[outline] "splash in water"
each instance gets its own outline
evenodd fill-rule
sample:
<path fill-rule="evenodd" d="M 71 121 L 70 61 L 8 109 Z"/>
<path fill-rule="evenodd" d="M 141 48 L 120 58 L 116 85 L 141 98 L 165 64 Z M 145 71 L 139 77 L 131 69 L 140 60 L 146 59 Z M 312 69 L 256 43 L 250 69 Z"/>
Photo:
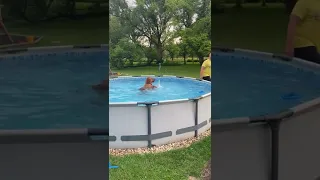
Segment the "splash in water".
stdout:
<path fill-rule="evenodd" d="M 159 78 L 158 84 L 158 88 L 161 88 L 161 86 L 162 88 L 161 83 Z"/>

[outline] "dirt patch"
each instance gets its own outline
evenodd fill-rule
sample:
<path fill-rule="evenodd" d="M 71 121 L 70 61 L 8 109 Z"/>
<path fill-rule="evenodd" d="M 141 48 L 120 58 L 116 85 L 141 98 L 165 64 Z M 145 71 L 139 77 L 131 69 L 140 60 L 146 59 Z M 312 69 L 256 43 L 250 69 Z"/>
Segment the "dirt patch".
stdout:
<path fill-rule="evenodd" d="M 202 176 L 201 176 L 203 180 L 211 180 L 211 158 L 206 165 L 202 172 Z"/>
<path fill-rule="evenodd" d="M 201 173 L 201 178 L 197 178 L 192 176 L 189 176 L 188 180 L 211 180 L 211 158 L 206 164 L 202 172 Z"/>

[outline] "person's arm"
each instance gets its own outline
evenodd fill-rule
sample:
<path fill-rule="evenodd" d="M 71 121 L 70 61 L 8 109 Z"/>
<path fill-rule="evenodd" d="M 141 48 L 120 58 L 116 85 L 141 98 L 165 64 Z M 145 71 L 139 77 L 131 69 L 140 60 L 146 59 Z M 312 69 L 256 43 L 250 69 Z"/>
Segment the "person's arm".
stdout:
<path fill-rule="evenodd" d="M 203 74 L 206 67 L 206 61 L 204 62 L 203 63 L 200 70 L 200 79 L 204 78 L 203 77 Z"/>
<path fill-rule="evenodd" d="M 290 16 L 290 17 L 287 30 L 287 37 L 285 47 L 285 51 L 286 55 L 290 56 L 290 57 L 294 56 L 294 47 L 293 47 L 296 30 L 296 28 L 306 16 L 308 12 L 309 6 L 309 1 L 307 0 L 298 0 L 298 1 L 295 5 Z"/>
<path fill-rule="evenodd" d="M 300 17 L 295 15 L 291 15 L 289 21 L 287 31 L 287 35 L 285 51 L 286 55 L 292 57 L 294 56 L 294 46 L 293 48 L 294 39 L 296 31 L 296 26 L 301 22 L 301 18 Z"/>

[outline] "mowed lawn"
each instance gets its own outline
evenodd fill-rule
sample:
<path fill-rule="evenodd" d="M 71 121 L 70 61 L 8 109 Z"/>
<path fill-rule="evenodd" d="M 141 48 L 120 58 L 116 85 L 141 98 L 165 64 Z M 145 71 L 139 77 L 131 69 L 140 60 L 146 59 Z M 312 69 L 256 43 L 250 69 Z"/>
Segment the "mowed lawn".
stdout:
<path fill-rule="evenodd" d="M 224 14 L 214 15 L 212 21 L 212 31 L 213 39 L 212 44 L 215 46 L 220 46 L 225 47 L 249 49 L 261 51 L 279 53 L 283 53 L 284 49 L 287 25 L 288 23 L 288 16 L 285 12 L 284 5 L 282 4 L 270 4 L 266 7 L 261 7 L 260 4 L 249 4 L 244 6 L 244 8 L 237 10 L 233 8 L 228 8 Z"/>
<path fill-rule="evenodd" d="M 114 70 L 121 73 L 124 75 L 168 75 L 183 76 L 190 77 L 199 78 L 200 70 L 200 64 L 198 63 L 196 64 L 192 64 L 176 66 L 162 66 L 159 72 L 159 67 L 155 66 L 139 67 L 131 68 L 127 68 L 119 70 L 117 71 L 118 70 Z"/>

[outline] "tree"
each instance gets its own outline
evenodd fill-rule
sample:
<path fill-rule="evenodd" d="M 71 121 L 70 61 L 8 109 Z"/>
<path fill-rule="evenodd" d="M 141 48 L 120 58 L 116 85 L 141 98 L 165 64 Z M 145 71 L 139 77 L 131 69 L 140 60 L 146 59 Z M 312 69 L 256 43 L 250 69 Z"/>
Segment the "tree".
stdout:
<path fill-rule="evenodd" d="M 141 60 L 143 56 L 143 52 L 141 48 L 136 44 L 131 41 L 127 38 L 122 38 L 117 44 L 113 46 L 112 51 L 110 51 L 110 58 L 111 66 L 114 67 L 119 68 L 117 69 L 123 68 L 126 63 L 129 62 L 130 65 L 133 65 L 134 62 L 137 61 Z"/>
<path fill-rule="evenodd" d="M 190 28 L 194 22 L 194 18 L 196 14 L 196 10 L 195 8 L 198 4 L 199 3 L 198 0 L 177 0 L 175 6 L 176 4 L 175 8 L 171 8 L 174 10 L 176 23 L 181 26 L 184 26 L 180 28 Z"/>
<path fill-rule="evenodd" d="M 122 4 L 117 7 L 119 9 L 112 13 L 120 18 L 119 19 L 129 25 L 134 29 L 131 31 L 141 38 L 147 38 L 149 43 L 150 48 L 152 45 L 156 49 L 157 55 L 157 59 L 158 63 L 162 61 L 164 49 L 164 45 L 170 36 L 170 28 L 172 28 L 172 23 L 174 15 L 174 12 L 171 5 L 174 4 L 173 0 L 136 0 L 136 7 L 129 7 L 124 0 L 121 0 L 121 3 L 117 2 L 119 0 L 112 0 L 111 4 L 113 4 L 111 7 L 114 7 L 111 9 L 116 9 L 114 4 Z"/>
<path fill-rule="evenodd" d="M 123 29 L 123 27 L 117 17 L 113 16 L 110 16 L 109 19 L 109 32 L 110 38 L 109 38 L 111 46 L 113 44 L 117 44 L 120 40 L 121 38 L 126 37 L 125 33 Z"/>
<path fill-rule="evenodd" d="M 175 57 L 179 54 L 179 46 L 175 44 L 171 41 L 171 42 L 166 45 L 166 49 L 172 61 L 173 61 Z"/>
<path fill-rule="evenodd" d="M 182 56 L 184 61 L 184 65 L 188 64 L 187 63 L 186 58 L 190 51 L 190 49 L 187 42 L 186 43 L 186 38 L 182 38 L 179 44 L 178 44 L 180 52 L 179 50 L 179 52 L 181 56 Z"/>
<path fill-rule="evenodd" d="M 197 15 L 197 20 L 199 20 L 200 19 L 208 16 L 211 17 L 211 0 L 198 0 L 197 3 L 198 1 L 198 5 L 196 7 L 196 12 L 198 16 Z"/>
<path fill-rule="evenodd" d="M 190 34 L 186 40 L 187 40 L 187 42 L 194 53 L 198 58 L 199 59 L 199 63 L 202 64 L 204 60 L 204 56 L 205 57 L 210 53 L 211 47 L 211 41 L 207 38 L 207 34 L 204 33 L 200 34 L 196 34 L 192 33 L 194 34 Z"/>

